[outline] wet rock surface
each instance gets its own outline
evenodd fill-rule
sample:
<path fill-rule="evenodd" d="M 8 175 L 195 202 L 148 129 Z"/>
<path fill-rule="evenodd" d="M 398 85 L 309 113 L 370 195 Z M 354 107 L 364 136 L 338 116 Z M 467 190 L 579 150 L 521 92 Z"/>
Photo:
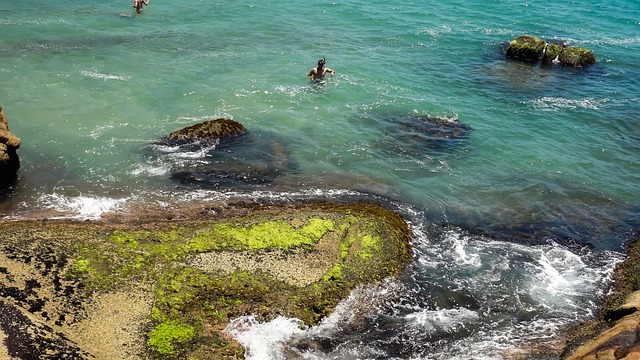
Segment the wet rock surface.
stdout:
<path fill-rule="evenodd" d="M 563 354 L 564 358 L 570 360 L 590 360 L 601 359 L 614 360 L 623 359 L 627 360 L 640 359 L 640 238 L 637 238 L 628 245 L 628 256 L 626 260 L 618 265 L 613 276 L 614 281 L 612 290 L 604 304 L 597 320 L 582 325 L 573 331 L 584 335 L 569 343 Z"/>

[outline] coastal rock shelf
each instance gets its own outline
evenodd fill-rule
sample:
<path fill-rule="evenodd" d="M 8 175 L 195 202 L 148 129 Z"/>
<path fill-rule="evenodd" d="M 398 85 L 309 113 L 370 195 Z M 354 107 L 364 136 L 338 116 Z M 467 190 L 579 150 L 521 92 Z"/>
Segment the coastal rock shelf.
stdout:
<path fill-rule="evenodd" d="M 401 216 L 372 203 L 339 204 L 329 203 L 302 203 L 295 205 L 259 205 L 239 202 L 235 204 L 205 204 L 167 211 L 152 210 L 106 216 L 101 221 L 41 220 L 7 221 L 0 223 L 0 337 L 0 358 L 23 359 L 164 359 L 191 358 L 204 359 L 243 358 L 244 348 L 223 331 L 229 322 L 243 315 L 253 315 L 260 321 L 268 321 L 280 316 L 300 319 L 306 326 L 316 324 L 358 285 L 373 283 L 401 273 L 412 256 L 409 227 Z"/>
<path fill-rule="evenodd" d="M 572 330 L 568 344 L 563 353 L 563 359 L 572 360 L 589 360 L 602 359 L 615 360 L 619 359 L 624 360 L 640 359 L 640 242 L 640 238 L 637 238 L 628 245 L 628 258 L 618 265 L 613 276 L 613 287 L 600 312 L 598 319 L 584 323 Z"/>

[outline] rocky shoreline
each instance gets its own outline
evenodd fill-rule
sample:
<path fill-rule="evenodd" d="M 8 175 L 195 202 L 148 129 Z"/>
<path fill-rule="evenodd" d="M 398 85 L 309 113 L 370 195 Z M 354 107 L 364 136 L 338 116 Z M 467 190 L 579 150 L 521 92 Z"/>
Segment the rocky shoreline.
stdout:
<path fill-rule="evenodd" d="M 614 272 L 612 289 L 602 305 L 597 319 L 578 325 L 569 332 L 569 339 L 559 358 L 570 360 L 627 360 L 640 359 L 640 236 L 629 243 L 627 247 L 627 258 L 617 266 Z"/>
<path fill-rule="evenodd" d="M 163 359 L 196 358 L 200 359 L 243 358 L 244 348 L 223 331 L 231 320 L 250 313 L 262 322 L 282 316 L 299 318 L 307 325 L 313 325 L 332 312 L 334 306 L 358 286 L 373 283 L 398 274 L 411 259 L 409 226 L 398 214 L 371 203 L 344 204 L 322 203 L 304 203 L 293 205 L 259 205 L 239 202 L 232 205 L 219 203 L 192 205 L 188 208 L 109 215 L 98 221 L 44 220 L 3 221 L 0 225 L 3 240 L 0 249 L 0 357 L 10 359 Z"/>

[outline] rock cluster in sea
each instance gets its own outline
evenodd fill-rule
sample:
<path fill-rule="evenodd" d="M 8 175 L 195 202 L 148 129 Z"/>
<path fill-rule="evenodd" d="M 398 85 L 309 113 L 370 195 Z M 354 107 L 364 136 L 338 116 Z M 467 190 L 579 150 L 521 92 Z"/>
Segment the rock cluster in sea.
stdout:
<path fill-rule="evenodd" d="M 558 62 L 568 66 L 579 67 L 588 67 L 596 62 L 594 53 L 586 48 L 574 46 L 569 46 L 563 43 L 549 42 L 534 36 L 526 35 L 522 35 L 510 42 L 504 51 L 507 58 L 520 60 L 526 62 L 534 63 L 536 62 L 549 63 Z"/>
<path fill-rule="evenodd" d="M 21 144 L 21 140 L 17 137 L 9 130 L 6 116 L 2 106 L 0 104 L 0 188 L 4 188 L 12 186 L 17 176 L 17 172 L 20 166 L 17 151 Z"/>

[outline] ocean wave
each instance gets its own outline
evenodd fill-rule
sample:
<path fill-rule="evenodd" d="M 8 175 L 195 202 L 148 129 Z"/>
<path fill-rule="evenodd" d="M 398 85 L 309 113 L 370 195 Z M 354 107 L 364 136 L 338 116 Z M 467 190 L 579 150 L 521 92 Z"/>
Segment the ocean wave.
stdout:
<path fill-rule="evenodd" d="M 59 214 L 49 217 L 53 219 L 72 218 L 86 220 L 99 219 L 102 214 L 120 209 L 126 204 L 129 199 L 125 198 L 118 199 L 109 197 L 95 196 L 68 196 L 55 193 L 41 195 L 38 204 L 42 207 Z"/>
<path fill-rule="evenodd" d="M 171 166 L 167 164 L 153 165 L 142 164 L 138 164 L 128 173 L 134 177 L 157 176 L 162 176 L 167 174 L 170 172 Z"/>
<path fill-rule="evenodd" d="M 283 347 L 285 342 L 290 339 L 293 335 L 302 333 L 301 328 L 303 324 L 301 320 L 288 318 L 280 316 L 273 320 L 267 323 L 260 323 L 252 316 L 242 316 L 242 317 L 232 320 L 224 331 L 230 335 L 243 345 L 246 351 L 244 355 L 247 360 L 257 360 L 278 359 L 282 358 L 279 348 Z"/>
<path fill-rule="evenodd" d="M 422 330 L 440 336 L 444 334 L 457 332 L 461 327 L 465 327 L 480 320 L 480 316 L 474 311 L 464 308 L 459 308 L 455 309 L 451 309 L 429 310 L 425 309 L 417 313 L 410 314 L 406 317 L 413 325 Z"/>
<path fill-rule="evenodd" d="M 631 37 L 627 38 L 611 38 L 597 39 L 581 41 L 581 43 L 585 44 L 604 45 L 635 45 L 640 44 L 640 37 Z"/>
<path fill-rule="evenodd" d="M 611 102 L 609 98 L 599 99 L 588 98 L 582 99 L 569 99 L 561 97 L 541 97 L 527 102 L 535 108 L 555 110 L 553 109 L 577 109 L 579 108 L 596 110 Z"/>
<path fill-rule="evenodd" d="M 131 79 L 131 77 L 129 76 L 122 76 L 107 74 L 105 74 L 95 71 L 84 70 L 79 72 L 81 75 L 93 78 L 107 80 L 116 80 L 127 81 Z"/>
<path fill-rule="evenodd" d="M 61 24 L 66 24 L 69 22 L 64 19 L 43 19 L 21 20 L 14 20 L 2 19 L 0 21 L 0 25 L 7 25 L 11 26 L 16 25 L 20 26 L 21 25 L 40 25 Z"/>

